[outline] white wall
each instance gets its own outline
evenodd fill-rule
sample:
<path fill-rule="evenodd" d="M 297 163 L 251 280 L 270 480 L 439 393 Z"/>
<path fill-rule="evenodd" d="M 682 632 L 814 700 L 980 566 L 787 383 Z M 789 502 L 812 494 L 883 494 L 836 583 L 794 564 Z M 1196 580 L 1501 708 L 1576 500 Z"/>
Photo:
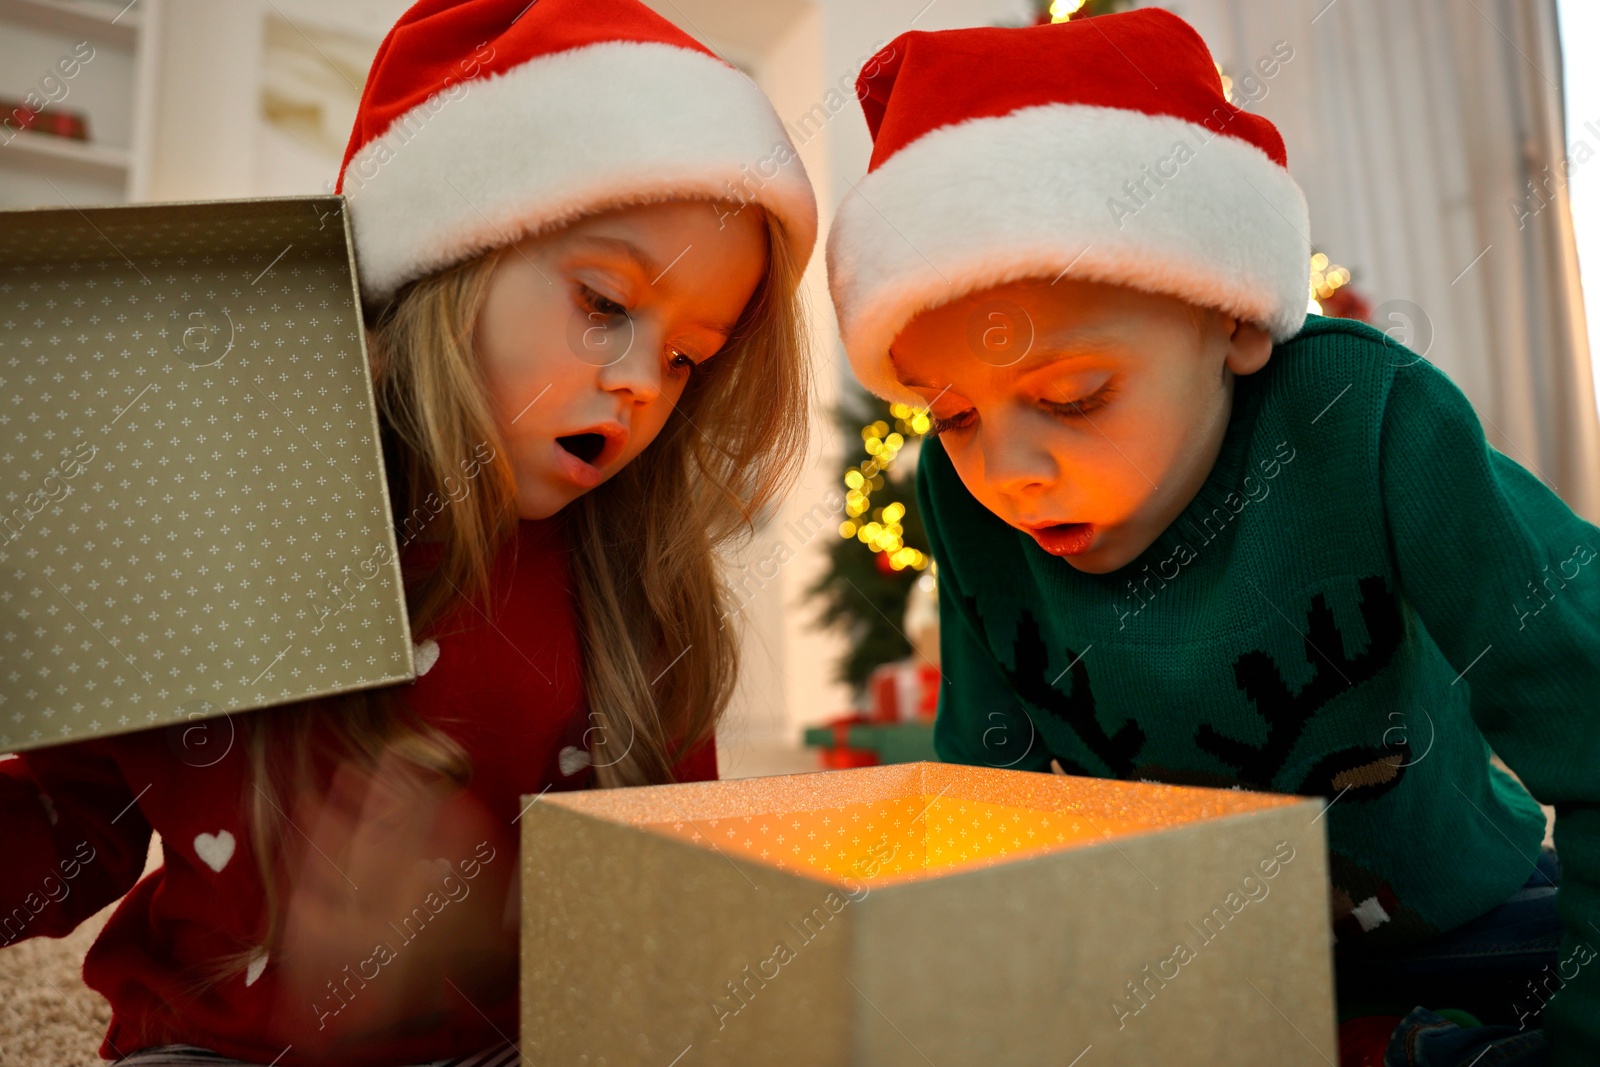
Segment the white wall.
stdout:
<path fill-rule="evenodd" d="M 339 158 L 316 154 L 268 125 L 261 117 L 260 101 L 266 20 L 274 15 L 308 31 L 323 30 L 368 38 L 372 55 L 384 33 L 410 4 L 404 0 L 340 0 L 336 3 L 300 0 L 166 0 L 159 47 L 160 72 L 155 112 L 153 161 L 148 190 L 150 200 L 179 200 L 325 193 L 324 183 L 336 177 Z"/>
<path fill-rule="evenodd" d="M 1600 44 L 1600 7 L 1591 0 L 1558 0 L 1563 52 L 1568 58 L 1562 69 L 1568 143 L 1587 143 L 1592 149 L 1600 136 L 1590 128 L 1600 129 L 1600 68 L 1591 62 L 1573 61 L 1572 57 L 1593 55 L 1593 49 Z M 1591 354 L 1600 353 L 1600 166 L 1586 164 L 1569 169 L 1571 209 L 1584 286 L 1587 327 Z M 1600 407 L 1600 374 L 1595 375 L 1596 401 Z"/>

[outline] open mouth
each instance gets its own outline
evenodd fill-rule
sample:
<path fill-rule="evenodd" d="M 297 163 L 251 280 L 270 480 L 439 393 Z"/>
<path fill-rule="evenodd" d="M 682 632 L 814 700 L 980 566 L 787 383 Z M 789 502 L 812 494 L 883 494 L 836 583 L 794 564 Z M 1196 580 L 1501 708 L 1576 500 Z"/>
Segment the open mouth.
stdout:
<path fill-rule="evenodd" d="M 590 432 L 561 436 L 556 439 L 558 444 L 566 451 L 585 463 L 593 465 L 605 449 L 608 440 L 603 434 Z"/>

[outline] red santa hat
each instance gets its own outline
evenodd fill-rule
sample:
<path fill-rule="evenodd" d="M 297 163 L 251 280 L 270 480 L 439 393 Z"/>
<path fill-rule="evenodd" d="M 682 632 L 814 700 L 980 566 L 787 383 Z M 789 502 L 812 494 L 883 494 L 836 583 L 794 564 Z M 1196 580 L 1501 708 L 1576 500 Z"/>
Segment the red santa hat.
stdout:
<path fill-rule="evenodd" d="M 1304 195 L 1288 173 L 1283 141 L 1271 122 L 1228 104 L 1212 56 L 1192 26 L 1163 9 L 1151 8 L 1048 25 L 903 33 L 867 63 L 857 81 L 857 91 L 874 143 L 868 173 L 841 203 L 827 239 L 828 277 L 844 343 L 860 382 L 883 398 L 919 403 L 892 375 L 887 346 L 917 313 L 986 288 L 1029 277 L 1067 277 L 1126 285 L 1228 312 L 1267 327 L 1277 341 L 1293 336 L 1304 321 L 1308 297 L 1309 225 Z"/>
<path fill-rule="evenodd" d="M 672 199 L 717 199 L 760 204 L 803 266 L 816 240 L 816 200 L 803 167 L 771 103 L 748 77 L 636 0 L 420 0 L 390 29 L 373 62 L 340 173 L 338 190 L 346 196 L 354 233 L 362 294 L 369 307 L 385 303 L 404 283 L 521 238 L 607 208 Z"/>

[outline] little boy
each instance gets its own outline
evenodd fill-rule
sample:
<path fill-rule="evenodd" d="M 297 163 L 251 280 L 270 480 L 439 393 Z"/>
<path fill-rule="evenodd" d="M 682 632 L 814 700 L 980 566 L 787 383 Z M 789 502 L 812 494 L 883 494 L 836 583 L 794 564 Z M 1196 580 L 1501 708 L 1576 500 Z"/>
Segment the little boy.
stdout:
<path fill-rule="evenodd" d="M 861 382 L 881 396 L 930 409 L 937 434 L 921 451 L 918 494 L 939 572 L 944 678 L 935 747 L 949 762 L 1325 796 L 1344 1054 L 1348 1063 L 1600 1063 L 1600 821 L 1600 535 L 1529 472 L 1487 445 L 1470 402 L 1440 371 L 1364 324 L 1307 316 L 1308 210 L 1272 124 L 1227 104 L 1210 53 L 1189 25 L 1158 8 L 1049 26 L 904 33 L 857 82 L 874 145 L 869 173 L 840 207 L 827 247 L 830 283 L 846 348 Z M 1556 807 L 1560 866 L 1540 847 L 1545 825 L 1535 797 Z M 1491 747 L 1533 792 L 1490 763 Z"/>

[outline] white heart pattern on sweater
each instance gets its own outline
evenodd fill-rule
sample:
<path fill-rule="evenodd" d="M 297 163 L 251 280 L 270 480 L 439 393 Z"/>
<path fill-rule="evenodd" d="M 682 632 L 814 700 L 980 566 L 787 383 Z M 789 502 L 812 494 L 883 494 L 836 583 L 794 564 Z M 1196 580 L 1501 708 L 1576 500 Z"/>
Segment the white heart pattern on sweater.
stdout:
<path fill-rule="evenodd" d="M 591 758 L 589 751 L 572 746 L 566 746 L 558 754 L 558 765 L 562 775 L 569 777 L 577 773 L 590 764 Z"/>
<path fill-rule="evenodd" d="M 266 966 L 269 958 L 268 953 L 261 951 L 251 959 L 247 967 L 245 983 L 247 987 L 252 986 L 259 978 Z"/>
<path fill-rule="evenodd" d="M 215 834 L 201 833 L 194 839 L 194 849 L 199 858 L 209 867 L 219 873 L 225 868 L 232 857 L 236 847 L 236 841 L 232 833 L 224 829 Z"/>
<path fill-rule="evenodd" d="M 414 647 L 414 656 L 417 674 L 419 677 L 426 674 L 436 663 L 440 654 L 440 650 L 436 640 L 428 639 Z"/>
<path fill-rule="evenodd" d="M 432 860 L 419 859 L 413 863 L 413 872 L 425 877 L 431 874 L 434 881 L 441 881 L 452 873 L 452 866 L 449 860 L 441 856 Z"/>

